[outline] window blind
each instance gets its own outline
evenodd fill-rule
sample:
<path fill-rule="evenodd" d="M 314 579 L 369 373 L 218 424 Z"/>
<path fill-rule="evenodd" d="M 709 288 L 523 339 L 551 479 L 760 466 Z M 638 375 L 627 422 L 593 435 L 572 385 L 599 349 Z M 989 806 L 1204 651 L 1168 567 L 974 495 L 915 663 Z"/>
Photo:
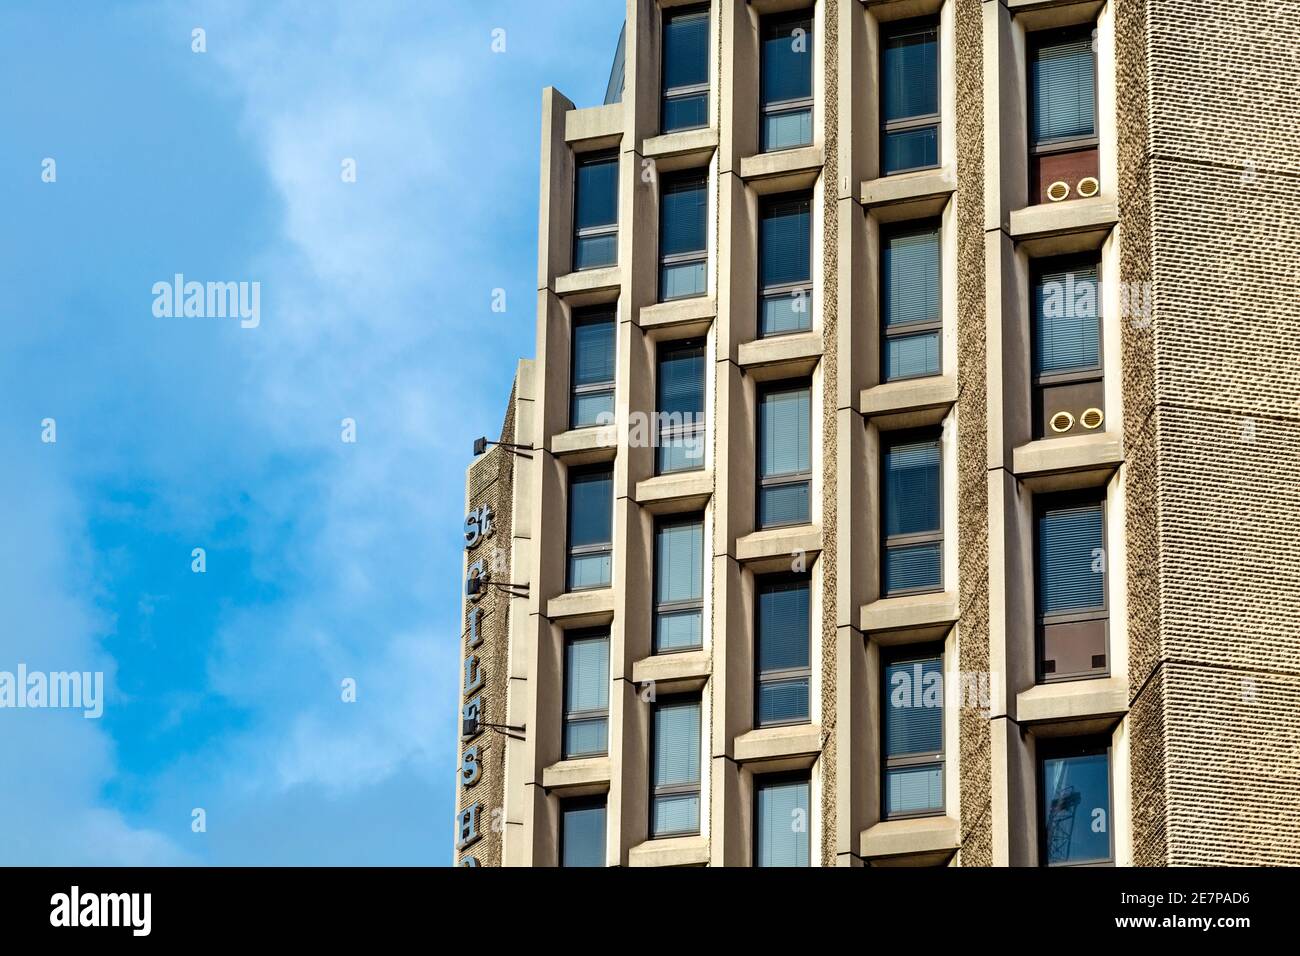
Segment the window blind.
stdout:
<path fill-rule="evenodd" d="M 884 709 L 886 756 L 893 757 L 943 753 L 943 715 L 941 682 L 937 706 L 927 706 L 926 689 L 931 681 L 942 680 L 942 658 L 901 661 L 887 665 L 885 673 Z M 935 704 L 933 692 L 928 703 Z"/>
<path fill-rule="evenodd" d="M 886 327 L 895 327 L 916 323 L 941 321 L 939 239 L 937 229 L 927 228 L 922 230 L 894 233 L 887 236 L 881 253 L 883 322 Z"/>
<path fill-rule="evenodd" d="M 693 342 L 688 344 L 662 348 L 660 352 L 657 387 L 657 405 L 659 413 L 691 417 L 691 421 L 697 422 L 703 411 L 704 397 L 704 350 L 702 345 Z"/>
<path fill-rule="evenodd" d="M 617 156 L 606 159 L 581 163 L 577 170 L 576 199 L 576 227 L 582 229 L 613 225 L 617 223 Z"/>
<path fill-rule="evenodd" d="M 940 447 L 937 440 L 890 445 L 885 454 L 885 494 L 886 532 L 889 536 L 937 531 L 941 528 Z"/>
<path fill-rule="evenodd" d="M 1099 367 L 1100 361 L 1100 322 L 1098 314 L 1098 270 L 1096 265 L 1073 269 L 1056 270 L 1042 273 L 1038 278 L 1035 289 L 1035 364 L 1038 373 L 1051 373 Z"/>
<path fill-rule="evenodd" d="M 765 582 L 760 588 L 758 632 L 759 636 L 758 661 L 760 672 L 809 666 L 810 645 L 809 630 L 809 588 L 806 581 Z"/>
<path fill-rule="evenodd" d="M 882 71 L 882 110 L 884 121 L 890 121 L 938 114 L 938 55 L 937 28 L 931 27 L 922 30 L 896 34 L 885 38 Z"/>
<path fill-rule="evenodd" d="M 1094 136 L 1096 132 L 1095 119 L 1095 70 L 1091 36 L 1038 46 L 1034 52 L 1030 64 L 1033 99 L 1031 106 L 1032 137 L 1035 143 Z"/>
<path fill-rule="evenodd" d="M 589 804 L 584 801 L 575 804 L 571 802 L 563 805 L 562 832 L 562 867 L 605 867 L 606 808 L 604 804 Z"/>
<path fill-rule="evenodd" d="M 812 97 L 813 36 L 811 19 L 801 17 L 771 20 L 764 23 L 761 59 L 761 98 L 764 105 Z"/>
<path fill-rule="evenodd" d="M 708 55 L 709 15 L 707 10 L 676 14 L 665 19 L 663 38 L 663 88 L 668 91 L 678 88 L 700 85 L 708 83 Z"/>
<path fill-rule="evenodd" d="M 810 469 L 811 401 L 809 388 L 798 388 L 767 391 L 763 394 L 760 409 L 760 474 L 765 477 L 806 472 Z"/>
<path fill-rule="evenodd" d="M 583 386 L 612 383 L 615 377 L 616 331 L 613 313 L 603 312 L 576 316 L 573 331 L 573 386 Z"/>
<path fill-rule="evenodd" d="M 788 780 L 764 782 L 760 776 L 756 785 L 755 842 L 755 865 L 763 867 L 809 866 L 809 782 L 805 780 Z"/>
<path fill-rule="evenodd" d="M 662 525 L 657 529 L 657 601 L 663 603 L 697 600 L 702 599 L 703 563 L 703 524 L 701 519 Z"/>
<path fill-rule="evenodd" d="M 612 521 L 612 472 L 607 468 L 590 471 L 573 473 L 570 483 L 569 518 L 569 544 L 570 548 L 605 544 L 610 545 Z"/>
<path fill-rule="evenodd" d="M 761 281 L 765 287 L 810 281 L 810 204 L 807 198 L 770 201 L 764 205 L 760 225 L 760 237 Z"/>
<path fill-rule="evenodd" d="M 700 702 L 694 701 L 666 702 L 655 705 L 654 736 L 655 745 L 653 782 L 655 786 L 666 786 L 698 783 L 700 779 L 700 749 L 701 745 Z"/>
<path fill-rule="evenodd" d="M 607 635 L 581 638 L 572 638 L 567 642 L 566 679 L 566 713 L 608 709 L 609 644 Z"/>
<path fill-rule="evenodd" d="M 703 175 L 693 174 L 664 180 L 661 194 L 660 255 L 665 256 L 704 252 L 706 248 L 707 187 Z"/>
<path fill-rule="evenodd" d="M 1048 510 L 1041 513 L 1038 520 L 1038 605 L 1040 614 L 1104 607 L 1103 514 L 1101 503 Z"/>

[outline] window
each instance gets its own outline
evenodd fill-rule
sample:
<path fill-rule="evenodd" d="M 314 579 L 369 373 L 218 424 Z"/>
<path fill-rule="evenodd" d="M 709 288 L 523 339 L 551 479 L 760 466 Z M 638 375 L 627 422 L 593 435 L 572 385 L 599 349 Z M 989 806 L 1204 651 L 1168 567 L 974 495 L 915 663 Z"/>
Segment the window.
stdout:
<path fill-rule="evenodd" d="M 1036 502 L 1036 597 L 1040 653 L 1040 678 L 1046 681 L 1107 674 L 1107 615 L 1105 576 L 1104 504 L 1098 491 L 1048 496 Z"/>
<path fill-rule="evenodd" d="M 1099 430 L 1104 423 L 1104 385 L 1101 322 L 1099 314 L 1099 272 L 1097 256 L 1093 254 L 1085 257 L 1069 257 L 1041 260 L 1035 263 L 1033 295 L 1033 378 L 1035 401 L 1034 417 L 1036 437 L 1053 437 Z"/>
<path fill-rule="evenodd" d="M 691 170 L 680 174 L 664 176 L 661 180 L 660 237 L 660 301 L 703 295 L 707 290 L 706 266 L 707 262 L 706 222 L 708 201 L 706 173 L 702 171 Z"/>
<path fill-rule="evenodd" d="M 939 166 L 939 66 L 938 29 L 934 22 L 914 22 L 897 25 L 883 36 L 881 61 L 882 175 Z"/>
<path fill-rule="evenodd" d="M 608 633 L 579 632 L 565 638 L 565 704 L 563 750 L 565 759 L 606 754 L 608 747 L 609 646 Z"/>
<path fill-rule="evenodd" d="M 1111 820 L 1110 748 L 1104 739 L 1068 739 L 1058 741 L 1044 740 L 1039 742 L 1039 779 L 1040 859 L 1045 866 L 1104 864 L 1114 862 Z"/>
<path fill-rule="evenodd" d="M 903 649 L 885 659 L 882 697 L 884 736 L 884 817 L 888 819 L 912 816 L 940 814 L 944 811 L 943 682 L 942 650 L 934 646 Z"/>
<path fill-rule="evenodd" d="M 613 485 L 611 465 L 591 467 L 571 471 L 569 491 L 568 540 L 569 551 L 568 586 L 569 591 L 609 586 L 611 581 Z"/>
<path fill-rule="evenodd" d="M 654 627 L 654 653 L 664 653 L 702 648 L 704 533 L 703 517 L 696 515 L 683 518 L 661 519 L 656 529 L 655 573 L 656 581 Z"/>
<path fill-rule="evenodd" d="M 942 321 L 939 230 L 935 223 L 919 225 L 912 224 L 884 232 L 881 241 L 881 315 L 884 338 L 882 380 L 886 382 L 940 374 Z"/>
<path fill-rule="evenodd" d="M 614 265 L 617 261 L 618 205 L 618 155 L 603 153 L 579 158 L 576 171 L 574 271 Z"/>
<path fill-rule="evenodd" d="M 810 494 L 811 390 L 807 383 L 785 383 L 766 387 L 760 391 L 758 399 L 758 441 L 759 475 L 757 522 L 760 528 L 807 523 L 810 519 Z"/>
<path fill-rule="evenodd" d="M 811 203 L 808 195 L 789 195 L 763 199 L 760 213 L 760 307 L 759 336 L 766 336 L 803 331 L 811 328 Z"/>
<path fill-rule="evenodd" d="M 790 776 L 757 776 L 755 787 L 755 835 L 754 862 L 757 867 L 806 867 L 810 865 L 810 845 L 808 829 L 810 794 L 810 781 L 808 775 Z"/>
<path fill-rule="evenodd" d="M 808 722 L 810 718 L 810 634 L 809 581 L 806 575 L 762 577 L 758 582 L 756 625 L 756 645 L 757 675 L 755 724 L 759 727 Z"/>
<path fill-rule="evenodd" d="M 796 15 L 764 18 L 762 26 L 761 73 L 761 150 L 767 152 L 810 145 L 812 141 L 812 73 L 813 51 L 812 18 L 807 12 Z"/>
<path fill-rule="evenodd" d="M 651 830 L 652 837 L 678 836 L 698 833 L 700 824 L 701 724 L 701 704 L 698 698 L 664 698 L 654 704 Z"/>
<path fill-rule="evenodd" d="M 1031 34 L 1027 50 L 1029 91 L 1030 203 L 1037 203 L 1097 195 L 1099 162 L 1096 111 L 1096 67 L 1092 24 Z"/>
<path fill-rule="evenodd" d="M 882 589 L 885 596 L 942 590 L 942 517 L 941 442 L 938 434 L 920 433 L 912 436 L 895 437 L 885 448 L 883 467 L 883 501 L 885 538 Z"/>
<path fill-rule="evenodd" d="M 572 323 L 572 393 L 570 415 L 570 427 L 577 428 L 610 423 L 613 419 L 614 408 L 616 332 L 615 314 L 611 308 L 604 307 L 574 312 Z"/>
<path fill-rule="evenodd" d="M 664 15 L 662 68 L 663 96 L 661 112 L 661 131 L 665 133 L 708 126 L 709 86 L 708 76 L 709 8 L 705 6 Z"/>
<path fill-rule="evenodd" d="M 560 856 L 562 867 L 605 867 L 606 815 L 606 801 L 603 796 L 595 799 L 573 799 L 562 801 L 561 808 Z"/>
<path fill-rule="evenodd" d="M 657 470 L 661 474 L 702 469 L 705 463 L 704 377 L 705 373 L 704 343 L 699 339 L 662 344 L 658 351 L 657 399 Z"/>

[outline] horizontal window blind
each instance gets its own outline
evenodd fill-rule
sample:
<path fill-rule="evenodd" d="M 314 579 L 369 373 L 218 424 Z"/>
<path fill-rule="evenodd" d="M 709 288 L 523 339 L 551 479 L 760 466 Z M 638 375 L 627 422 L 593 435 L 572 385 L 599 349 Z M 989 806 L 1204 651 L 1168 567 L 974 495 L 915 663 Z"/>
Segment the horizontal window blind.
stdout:
<path fill-rule="evenodd" d="M 943 750 L 942 659 L 937 656 L 929 659 L 901 661 L 889 664 L 885 670 L 884 714 L 887 757 L 929 754 L 940 754 Z"/>
<path fill-rule="evenodd" d="M 1038 605 L 1040 614 L 1104 607 L 1103 510 L 1100 503 L 1042 511 L 1038 519 Z"/>
<path fill-rule="evenodd" d="M 572 638 L 567 642 L 566 667 L 566 712 L 571 713 L 580 711 L 603 710 L 608 709 L 609 677 L 609 647 L 608 636 Z"/>
<path fill-rule="evenodd" d="M 885 132 L 882 162 L 885 175 L 913 169 L 932 167 L 938 165 L 938 126 L 924 126 L 922 127 Z"/>
<path fill-rule="evenodd" d="M 758 663 L 761 672 L 809 666 L 810 645 L 809 630 L 809 589 L 807 581 L 762 582 L 759 594 L 758 634 L 759 638 Z"/>
<path fill-rule="evenodd" d="M 707 187 L 703 176 L 694 174 L 684 177 L 666 178 L 663 183 L 661 195 L 660 256 L 705 252 L 706 246 Z"/>
<path fill-rule="evenodd" d="M 942 582 L 941 545 L 937 542 L 924 544 L 887 547 L 884 560 L 884 583 L 886 595 L 912 590 L 933 589 L 940 587 Z"/>
<path fill-rule="evenodd" d="M 924 322 L 936 322 L 941 320 L 939 238 L 937 229 L 928 229 L 889 234 L 885 239 L 881 253 L 883 318 L 886 328 Z"/>
<path fill-rule="evenodd" d="M 657 407 L 661 414 L 686 416 L 690 414 L 692 422 L 698 422 L 704 406 L 704 350 L 702 344 L 691 343 L 661 348 L 659 355 L 657 390 Z"/>
<path fill-rule="evenodd" d="M 699 783 L 701 770 L 700 755 L 701 749 L 700 701 L 665 702 L 656 704 L 653 729 L 655 746 L 653 782 L 655 786 L 664 786 Z"/>
<path fill-rule="evenodd" d="M 929 27 L 921 30 L 902 32 L 886 37 L 882 56 L 882 111 L 886 122 L 914 117 L 938 114 L 938 53 L 937 28 Z"/>
<path fill-rule="evenodd" d="M 810 783 L 806 780 L 788 780 L 764 782 L 760 776 L 756 785 L 755 840 L 755 864 L 760 867 L 801 867 L 810 865 L 809 820 Z"/>
<path fill-rule="evenodd" d="M 885 496 L 886 532 L 889 536 L 937 531 L 941 528 L 940 450 L 938 439 L 890 445 L 885 452 Z"/>
<path fill-rule="evenodd" d="M 770 390 L 763 393 L 760 409 L 760 474 L 765 477 L 804 473 L 810 469 L 811 400 L 809 388 L 799 387 L 790 389 Z"/>
<path fill-rule="evenodd" d="M 698 520 L 661 525 L 657 531 L 657 601 L 663 603 L 702 599 L 703 563 L 703 522 Z"/>
<path fill-rule="evenodd" d="M 941 811 L 943 807 L 943 764 L 926 764 L 924 765 L 889 768 L 886 772 L 886 817 L 905 814 L 918 814 Z"/>
<path fill-rule="evenodd" d="M 813 36 L 811 19 L 806 18 L 765 19 L 763 30 L 761 96 L 763 105 L 812 97 Z"/>
<path fill-rule="evenodd" d="M 1032 96 L 1031 111 L 1032 136 L 1035 143 L 1094 136 L 1096 132 L 1095 117 L 1095 68 L 1091 37 L 1084 37 L 1039 46 L 1033 52 L 1030 63 Z"/>
<path fill-rule="evenodd" d="M 770 200 L 763 205 L 760 227 L 760 258 L 761 282 L 766 286 L 810 282 L 810 265 L 811 236 L 810 227 L 810 204 L 808 198 Z"/>
<path fill-rule="evenodd" d="M 613 383 L 615 376 L 616 335 L 614 315 L 608 311 L 575 316 L 573 330 L 573 383 L 575 387 Z"/>
<path fill-rule="evenodd" d="M 592 471 L 577 472 L 572 475 L 570 483 L 569 518 L 569 548 L 611 543 L 612 509 L 612 472 L 606 468 Z"/>
<path fill-rule="evenodd" d="M 655 615 L 654 653 L 661 653 L 700 648 L 702 644 L 702 607 L 677 611 L 661 611 Z"/>
<path fill-rule="evenodd" d="M 776 723 L 807 722 L 810 712 L 810 679 L 805 677 L 764 681 L 758 685 L 757 724 L 760 728 Z"/>
<path fill-rule="evenodd" d="M 808 522 L 810 513 L 810 489 L 808 481 L 804 481 L 759 488 L 758 524 L 761 528 Z"/>
<path fill-rule="evenodd" d="M 563 804 L 563 816 L 561 825 L 562 839 L 562 867 L 605 867 L 606 823 L 606 808 L 604 804 L 589 804 L 584 801 L 575 805 L 570 803 Z"/>
<path fill-rule="evenodd" d="M 616 156 L 605 159 L 580 163 L 577 170 L 575 227 L 582 229 L 613 225 L 617 223 L 617 206 L 618 192 L 617 175 L 618 161 Z"/>
<path fill-rule="evenodd" d="M 938 330 L 911 335 L 888 337 L 885 342 L 885 381 L 940 374 L 940 338 Z"/>
<path fill-rule="evenodd" d="M 665 17 L 663 37 L 663 86 L 666 92 L 676 88 L 708 84 L 708 60 L 709 14 L 707 10 L 695 10 Z"/>
<path fill-rule="evenodd" d="M 1034 298 L 1035 330 L 1034 352 L 1036 369 L 1040 374 L 1094 368 L 1100 365 L 1100 322 L 1098 312 L 1098 271 L 1096 266 L 1043 272 L 1036 280 Z"/>

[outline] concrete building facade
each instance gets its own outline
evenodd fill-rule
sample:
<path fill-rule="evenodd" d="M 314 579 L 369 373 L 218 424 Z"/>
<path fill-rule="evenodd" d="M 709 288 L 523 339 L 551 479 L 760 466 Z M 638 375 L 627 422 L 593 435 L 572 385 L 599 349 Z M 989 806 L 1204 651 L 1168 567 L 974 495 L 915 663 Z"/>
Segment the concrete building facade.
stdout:
<path fill-rule="evenodd" d="M 490 502 L 495 539 L 467 525 L 465 656 L 456 859 L 471 865 L 1089 865 L 1300 864 L 1300 361 L 1292 303 L 1300 296 L 1299 7 L 1213 0 L 627 0 L 620 98 L 581 110 L 553 88 L 543 92 L 537 360 L 520 364 L 502 441 L 470 467 L 466 506 L 472 520 Z M 699 407 L 696 419 L 666 421 L 664 412 Z"/>

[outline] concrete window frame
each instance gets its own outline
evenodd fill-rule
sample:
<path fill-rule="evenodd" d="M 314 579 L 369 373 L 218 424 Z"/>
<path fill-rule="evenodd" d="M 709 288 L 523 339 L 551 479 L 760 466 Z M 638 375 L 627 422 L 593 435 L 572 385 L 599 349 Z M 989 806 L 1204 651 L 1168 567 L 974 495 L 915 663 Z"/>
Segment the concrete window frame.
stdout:
<path fill-rule="evenodd" d="M 947 745 L 949 736 L 948 719 L 949 692 L 943 641 L 927 642 L 888 645 L 880 648 L 881 745 L 879 749 L 880 761 L 880 817 L 881 821 L 945 816 L 947 812 L 949 776 Z M 889 667 L 895 664 L 911 662 L 919 663 L 938 660 L 942 679 L 941 745 L 938 752 L 895 757 L 889 755 L 886 743 L 887 712 L 886 707 L 892 693 L 886 682 Z M 889 813 L 886 809 L 890 770 L 925 765 L 940 764 L 940 787 L 942 798 L 940 807 L 924 810 Z"/>
<path fill-rule="evenodd" d="M 888 21 L 880 26 L 880 40 L 878 48 L 881 53 L 877 58 L 877 89 L 883 96 L 885 59 L 883 53 L 886 43 L 891 40 L 933 31 L 936 45 L 936 88 L 937 94 L 936 111 L 931 114 L 921 114 L 894 120 L 885 120 L 883 108 L 877 107 L 880 118 L 878 138 L 878 170 L 882 176 L 891 176 L 924 170 L 942 168 L 945 162 L 944 141 L 944 31 L 939 17 L 936 13 L 902 20 Z M 922 129 L 934 127 L 936 139 L 936 159 L 935 163 L 900 168 L 885 172 L 885 149 L 887 137 L 891 133 Z"/>
<path fill-rule="evenodd" d="M 760 49 L 758 110 L 759 138 L 758 151 L 765 153 L 777 152 L 811 146 L 815 140 L 816 76 L 817 33 L 815 7 L 811 4 L 805 8 L 763 14 L 759 21 Z M 766 64 L 766 42 L 772 38 L 770 34 L 787 27 L 798 28 L 807 23 L 806 33 L 811 43 L 809 70 L 810 96 L 771 102 L 765 102 L 762 91 L 762 83 Z M 785 146 L 771 147 L 766 140 L 767 120 L 771 117 L 807 111 L 809 133 L 807 141 Z"/>

